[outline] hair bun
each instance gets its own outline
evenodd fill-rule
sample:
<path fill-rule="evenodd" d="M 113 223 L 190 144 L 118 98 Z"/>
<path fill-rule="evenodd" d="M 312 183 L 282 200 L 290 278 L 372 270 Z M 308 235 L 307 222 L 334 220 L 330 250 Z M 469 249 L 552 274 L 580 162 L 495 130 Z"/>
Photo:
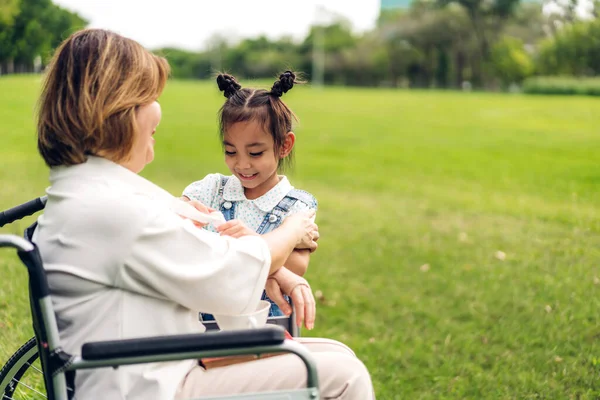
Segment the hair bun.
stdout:
<path fill-rule="evenodd" d="M 229 98 L 235 94 L 240 88 L 241 90 L 241 85 L 237 82 L 234 76 L 226 74 L 219 74 L 216 79 L 218 86 L 219 90 L 224 92 L 224 97 Z"/>
<path fill-rule="evenodd" d="M 271 89 L 271 94 L 275 96 L 280 97 L 285 93 L 293 88 L 293 87 L 296 82 L 296 75 L 291 71 L 286 71 L 280 75 L 278 81 L 276 81 Z"/>

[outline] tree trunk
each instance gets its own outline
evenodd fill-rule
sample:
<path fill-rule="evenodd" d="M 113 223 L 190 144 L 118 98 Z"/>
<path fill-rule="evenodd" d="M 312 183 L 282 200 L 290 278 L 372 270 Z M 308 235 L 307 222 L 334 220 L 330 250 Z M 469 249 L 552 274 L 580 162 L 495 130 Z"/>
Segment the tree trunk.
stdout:
<path fill-rule="evenodd" d="M 461 88 L 464 81 L 465 56 L 462 50 L 458 49 L 457 51 L 456 49 L 455 60 L 455 67 L 456 69 L 455 74 L 456 72 L 455 79 L 456 79 L 455 83 L 457 88 Z"/>
<path fill-rule="evenodd" d="M 395 53 L 392 44 L 387 46 L 389 64 L 388 67 L 388 71 L 390 82 L 393 87 L 398 87 L 398 83 L 400 75 L 398 68 L 398 63 L 395 62 Z"/>
<path fill-rule="evenodd" d="M 472 75 L 472 84 L 476 87 L 481 87 L 485 82 L 485 75 L 483 65 L 489 58 L 489 43 L 485 34 L 485 29 L 483 25 L 482 17 L 478 11 L 474 9 L 469 9 L 469 15 L 473 28 L 479 52 L 479 59 L 474 61 L 472 67 L 473 68 Z"/>

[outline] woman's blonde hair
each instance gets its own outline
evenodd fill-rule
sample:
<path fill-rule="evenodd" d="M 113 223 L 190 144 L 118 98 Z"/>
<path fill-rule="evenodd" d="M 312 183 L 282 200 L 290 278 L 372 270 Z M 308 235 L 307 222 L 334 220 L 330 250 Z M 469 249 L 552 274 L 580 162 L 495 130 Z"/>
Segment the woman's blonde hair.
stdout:
<path fill-rule="evenodd" d="M 56 51 L 49 65 L 38 107 L 38 149 L 48 166 L 68 166 L 85 162 L 88 155 L 99 155 L 117 162 L 126 160 L 130 154 L 136 135 L 136 111 L 139 106 L 150 104 L 158 98 L 164 89 L 170 70 L 166 60 L 151 53 L 135 41 L 106 30 L 88 29 L 74 33 L 62 43 Z"/>

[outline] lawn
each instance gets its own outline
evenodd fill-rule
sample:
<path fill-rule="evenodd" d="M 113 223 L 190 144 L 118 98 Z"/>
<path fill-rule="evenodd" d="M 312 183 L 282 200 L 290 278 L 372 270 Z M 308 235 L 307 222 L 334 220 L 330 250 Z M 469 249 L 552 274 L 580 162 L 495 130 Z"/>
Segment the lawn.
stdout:
<path fill-rule="evenodd" d="M 600 399 L 600 133 L 598 129 L 600 99 L 447 92 L 333 88 L 320 90 L 307 87 L 295 89 L 283 97 L 298 115 L 296 165 L 289 174 L 295 186 L 312 192 L 319 200 L 320 249 L 314 254 L 307 277 L 318 296 L 317 329 L 304 335 L 333 337 L 349 344 L 370 369 L 379 399 Z M 177 195 L 190 182 L 212 172 L 226 172 L 217 136 L 216 111 L 224 99 L 212 83 L 172 81 L 160 100 L 164 117 L 156 136 L 156 159 L 142 174 Z M 33 114 L 40 81 L 35 77 L 0 78 L 0 210 L 42 194 L 47 184 L 47 170 L 37 155 Z M 0 363 L 32 334 L 28 317 L 25 273 L 14 255 L 4 249 L 0 257 Z M 19 234 L 30 220 L 0 230 Z"/>

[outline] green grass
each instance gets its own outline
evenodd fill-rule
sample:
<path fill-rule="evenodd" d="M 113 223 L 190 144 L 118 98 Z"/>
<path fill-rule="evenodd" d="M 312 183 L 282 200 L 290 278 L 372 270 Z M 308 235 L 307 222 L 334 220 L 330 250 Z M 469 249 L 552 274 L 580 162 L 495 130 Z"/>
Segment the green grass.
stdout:
<path fill-rule="evenodd" d="M 600 196 L 600 133 L 598 129 L 600 99 L 585 97 L 514 96 L 495 94 L 379 90 L 296 88 L 284 98 L 298 115 L 296 168 L 290 175 L 294 185 L 315 193 L 320 203 L 318 218 L 323 239 L 306 276 L 319 296 L 317 326 L 309 335 L 333 337 L 349 344 L 370 369 L 379 399 L 600 399 Z M 210 172 L 226 172 L 217 138 L 216 112 L 223 99 L 211 83 L 171 82 L 162 98 L 163 120 L 157 133 L 156 160 L 142 174 L 175 193 Z M 33 112 L 39 81 L 35 77 L 0 78 L 0 210 L 42 193 L 47 184 L 47 170 L 36 154 Z M 27 307 L 25 274 L 15 256 L 4 250 L 0 259 L 0 361 L 31 335 Z M 1 230 L 18 233 L 26 226 L 25 222 Z"/>

